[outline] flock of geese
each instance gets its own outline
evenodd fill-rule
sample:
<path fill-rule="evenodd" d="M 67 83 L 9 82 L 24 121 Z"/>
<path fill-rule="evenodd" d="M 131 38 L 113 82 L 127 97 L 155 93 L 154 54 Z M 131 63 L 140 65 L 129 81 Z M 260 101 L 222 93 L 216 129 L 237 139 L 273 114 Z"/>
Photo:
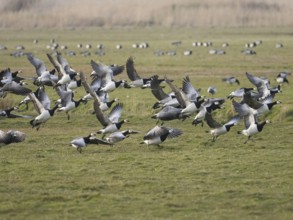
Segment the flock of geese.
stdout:
<path fill-rule="evenodd" d="M 2 70 L 0 74 L 0 98 L 5 99 L 7 92 L 20 96 L 24 96 L 23 100 L 17 106 L 0 111 L 1 117 L 14 118 L 28 118 L 30 126 L 38 130 L 53 117 L 55 112 L 65 112 L 69 121 L 72 110 L 77 108 L 83 103 L 93 102 L 94 114 L 100 123 L 101 127 L 97 132 L 91 133 L 86 136 L 73 139 L 69 144 L 81 152 L 89 144 L 113 145 L 123 140 L 131 135 L 139 133 L 139 131 L 122 129 L 123 125 L 128 119 L 120 119 L 123 109 L 123 102 L 117 99 L 110 99 L 111 92 L 119 88 L 133 89 L 138 88 L 149 90 L 157 100 L 151 108 L 158 110 L 151 117 L 158 120 L 157 124 L 144 135 L 141 144 L 154 145 L 159 145 L 168 139 L 175 138 L 183 134 L 182 130 L 164 125 L 164 121 L 177 120 L 184 120 L 193 116 L 192 125 L 196 126 L 205 122 L 210 128 L 209 132 L 213 141 L 230 131 L 232 127 L 244 121 L 245 128 L 237 133 L 247 136 L 245 143 L 255 134 L 261 132 L 266 124 L 271 122 L 268 120 L 260 121 L 260 116 L 270 111 L 272 107 L 281 102 L 275 99 L 275 95 L 281 91 L 280 85 L 288 82 L 289 72 L 280 72 L 276 79 L 278 86 L 272 87 L 269 80 L 246 72 L 246 77 L 253 84 L 251 88 L 240 88 L 232 92 L 225 98 L 206 98 L 200 94 L 200 89 L 196 89 L 192 84 L 188 75 L 183 78 L 182 87 L 177 87 L 172 80 L 166 77 L 160 78 L 156 75 L 143 79 L 136 71 L 133 58 L 129 57 L 125 65 L 105 65 L 91 60 L 90 64 L 93 70 L 91 74 L 91 81 L 88 82 L 83 72 L 78 72 L 73 69 L 65 58 L 59 52 L 55 57 L 49 54 L 46 55 L 54 68 L 48 69 L 43 61 L 32 54 L 26 54 L 28 62 L 34 66 L 37 76 L 32 78 L 36 88 L 35 92 L 28 88 L 23 78 L 19 76 L 20 71 L 13 72 L 9 69 Z M 226 122 L 222 124 L 215 120 L 213 112 L 222 108 L 227 99 L 232 99 L 235 114 Z M 7 144 L 24 141 L 26 137 L 24 132 L 13 130 L 5 132 L 0 130 L 0 143 Z M 19 115 L 11 113 L 22 105 L 27 105 L 32 102 L 37 113 L 35 117 L 28 115 Z M 46 92 L 47 88 L 53 88 L 60 99 L 52 107 L 50 99 Z M 85 95 L 77 101 L 74 96 L 74 90 L 79 87 L 84 87 Z M 234 77 L 223 78 L 224 83 L 241 85 L 239 80 Z M 129 80 L 116 80 L 115 77 L 123 72 L 125 68 Z M 161 85 L 164 81 L 172 91 L 167 94 Z M 216 87 L 211 87 L 207 90 L 212 95 L 217 92 Z M 102 137 L 97 137 L 98 133 Z"/>

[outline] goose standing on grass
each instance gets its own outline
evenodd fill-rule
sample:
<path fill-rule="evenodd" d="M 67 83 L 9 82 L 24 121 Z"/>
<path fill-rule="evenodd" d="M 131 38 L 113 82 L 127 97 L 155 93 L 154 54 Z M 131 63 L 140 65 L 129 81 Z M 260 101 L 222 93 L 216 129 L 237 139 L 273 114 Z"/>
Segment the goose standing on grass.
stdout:
<path fill-rule="evenodd" d="M 181 135 L 182 135 L 182 131 L 180 130 L 179 129 L 156 125 L 156 126 L 148 131 L 147 134 L 143 137 L 144 141 L 139 144 L 155 145 L 160 146 L 160 144 L 164 142 L 167 138 L 175 138 Z"/>
<path fill-rule="evenodd" d="M 262 132 L 263 129 L 265 125 L 271 123 L 269 120 L 266 120 L 260 123 L 258 121 L 257 116 L 252 113 L 251 113 L 248 115 L 244 116 L 244 119 L 245 129 L 241 131 L 236 132 L 239 134 L 242 134 L 248 137 L 246 141 L 243 143 L 245 144 L 250 140 L 252 136 L 258 133 Z"/>
<path fill-rule="evenodd" d="M 145 88 L 150 86 L 151 78 L 141 78 L 138 74 L 134 66 L 134 62 L 132 57 L 129 57 L 126 63 L 126 71 L 128 76 L 131 81 L 129 84 L 130 87 L 136 87 Z"/>
<path fill-rule="evenodd" d="M 49 120 L 53 116 L 55 112 L 58 107 L 58 104 L 57 104 L 51 109 L 45 109 L 45 108 L 35 95 L 34 93 L 30 93 L 29 96 L 34 105 L 35 109 L 39 115 L 34 118 L 34 119 L 30 121 L 32 128 L 35 128 L 35 126 L 38 131 L 40 127 L 42 125 Z"/>
<path fill-rule="evenodd" d="M 225 124 L 221 124 L 215 120 L 214 119 L 210 113 L 208 113 L 205 115 L 205 119 L 208 125 L 211 129 L 212 130 L 208 131 L 213 137 L 212 141 L 214 142 L 220 135 L 223 135 L 230 131 L 231 127 L 238 124 L 240 117 L 241 116 L 237 115 L 233 117 L 227 122 Z"/>
<path fill-rule="evenodd" d="M 135 134 L 139 133 L 138 131 L 130 130 L 125 130 L 123 131 L 117 131 L 110 134 L 106 139 L 106 141 L 110 143 L 112 145 L 118 142 L 122 141 L 130 136 L 130 134 Z"/>
<path fill-rule="evenodd" d="M 6 132 L 0 130 L 0 144 L 2 143 L 6 145 L 13 143 L 23 142 L 25 140 L 26 136 L 26 134 L 20 131 L 14 130 L 10 130 Z"/>
<path fill-rule="evenodd" d="M 92 133 L 85 137 L 81 137 L 73 139 L 70 143 L 71 146 L 75 148 L 76 148 L 79 153 L 82 153 L 82 149 L 86 147 L 89 144 L 94 144 L 99 145 L 97 144 L 108 145 L 112 145 L 106 141 L 95 137 L 95 134 Z"/>

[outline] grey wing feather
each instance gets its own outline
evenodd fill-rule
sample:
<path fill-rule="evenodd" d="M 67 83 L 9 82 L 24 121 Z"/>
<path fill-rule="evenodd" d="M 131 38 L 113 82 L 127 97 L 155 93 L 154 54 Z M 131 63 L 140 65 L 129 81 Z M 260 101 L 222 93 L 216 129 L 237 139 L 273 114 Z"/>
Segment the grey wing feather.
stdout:
<path fill-rule="evenodd" d="M 126 65 L 126 71 L 128 76 L 131 81 L 135 81 L 136 80 L 141 79 L 141 78 L 138 74 L 134 66 L 134 62 L 132 57 L 131 57 L 127 60 Z"/>

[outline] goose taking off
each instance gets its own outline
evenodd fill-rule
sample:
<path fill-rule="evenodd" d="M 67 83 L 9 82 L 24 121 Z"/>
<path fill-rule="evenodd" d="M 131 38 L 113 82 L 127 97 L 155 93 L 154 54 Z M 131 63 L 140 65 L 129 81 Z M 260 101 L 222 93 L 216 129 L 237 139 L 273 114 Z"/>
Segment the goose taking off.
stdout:
<path fill-rule="evenodd" d="M 167 138 L 175 138 L 181 135 L 182 135 L 182 131 L 178 129 L 174 128 L 167 127 L 163 126 L 158 126 L 158 125 L 148 131 L 147 134 L 143 137 L 144 141 L 140 143 L 142 144 L 153 145 L 161 146 L 159 145 L 164 142 Z"/>
<path fill-rule="evenodd" d="M 92 133 L 88 135 L 88 136 L 76 138 L 71 141 L 70 144 L 72 147 L 76 148 L 79 153 L 82 153 L 82 149 L 86 147 L 89 144 L 93 144 L 100 145 L 98 144 L 107 145 L 112 145 L 106 141 L 95 137 L 95 134 Z"/>

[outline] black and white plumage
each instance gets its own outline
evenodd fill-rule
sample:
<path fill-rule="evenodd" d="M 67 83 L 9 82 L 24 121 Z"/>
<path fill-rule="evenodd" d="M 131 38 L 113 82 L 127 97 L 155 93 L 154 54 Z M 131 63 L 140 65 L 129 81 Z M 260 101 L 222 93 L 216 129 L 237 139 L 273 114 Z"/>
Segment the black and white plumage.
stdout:
<path fill-rule="evenodd" d="M 248 137 L 246 141 L 243 143 L 245 144 L 249 141 L 252 136 L 262 131 L 265 125 L 271 123 L 269 120 L 266 120 L 260 123 L 261 122 L 258 122 L 257 116 L 251 113 L 251 114 L 244 116 L 244 119 L 245 129 L 237 132 L 238 134 L 242 134 Z"/>
<path fill-rule="evenodd" d="M 213 86 L 209 86 L 207 90 L 208 93 L 212 95 L 215 95 L 213 94 L 217 93 L 217 88 Z"/>
<path fill-rule="evenodd" d="M 139 133 L 138 131 L 130 130 L 125 130 L 121 131 L 117 131 L 112 133 L 107 137 L 104 139 L 108 142 L 113 145 L 114 144 L 118 142 L 123 141 L 126 137 L 127 139 L 130 135 L 131 134 L 135 134 Z"/>
<path fill-rule="evenodd" d="M 182 108 L 177 108 L 170 106 L 166 106 L 161 110 L 153 115 L 151 118 L 160 120 L 165 121 L 173 120 L 177 119 L 181 119 L 182 118 L 181 115 Z"/>
<path fill-rule="evenodd" d="M 250 102 L 239 103 L 234 100 L 232 100 L 232 103 L 234 107 L 234 110 L 241 116 L 249 115 L 250 114 L 256 115 L 256 117 L 257 117 L 270 111 L 276 104 L 280 104 L 282 102 L 278 100 L 273 102 L 271 97 L 267 97 L 262 103 L 254 100 L 248 101 Z"/>
<path fill-rule="evenodd" d="M 68 84 L 72 79 L 73 81 L 75 77 L 79 75 L 79 73 L 78 73 L 73 70 L 68 66 L 63 67 L 62 64 L 61 64 L 57 61 L 49 54 L 47 54 L 47 56 L 52 64 L 58 72 L 58 80 L 56 85 L 53 86 L 57 87 L 56 86 Z M 66 70 L 67 67 L 67 72 Z"/>
<path fill-rule="evenodd" d="M 18 109 L 19 108 L 15 106 L 7 109 L 1 110 L 0 111 L 0 115 L 1 117 L 12 118 L 32 118 L 32 116 L 25 115 L 21 115 L 13 114 L 11 112 Z"/>
<path fill-rule="evenodd" d="M 47 85 L 52 86 L 51 82 L 53 81 L 57 82 L 58 81 L 58 77 L 54 75 L 55 73 L 55 69 L 52 69 L 50 72 L 47 68 L 44 62 L 40 59 L 34 56 L 33 54 L 29 53 L 27 54 L 27 58 L 29 61 L 35 68 L 37 76 L 35 79 L 34 84 L 39 85 Z"/>
<path fill-rule="evenodd" d="M 256 86 L 258 93 L 255 97 L 256 98 L 260 100 L 260 99 L 264 99 L 269 96 L 275 97 L 273 96 L 277 93 L 280 93 L 281 91 L 280 85 L 276 86 L 278 87 L 272 88 L 270 85 L 270 81 L 267 79 L 255 76 L 250 73 L 246 72 L 246 75 L 248 79 L 252 84 Z"/>
<path fill-rule="evenodd" d="M 32 128 L 36 127 L 37 130 L 39 130 L 40 126 L 49 120 L 53 116 L 55 112 L 58 107 L 57 103 L 52 109 L 45 109 L 45 108 L 35 95 L 34 93 L 30 93 L 29 96 L 34 105 L 36 112 L 37 110 L 38 115 L 34 119 L 30 121 Z"/>
<path fill-rule="evenodd" d="M 240 117 L 241 116 L 237 115 L 233 117 L 227 122 L 224 124 L 222 124 L 218 122 L 213 118 L 212 114 L 206 112 L 205 119 L 208 125 L 211 129 L 209 132 L 213 137 L 212 141 L 214 141 L 216 140 L 218 136 L 223 135 L 230 131 L 231 127 L 236 125 L 239 123 Z"/>
<path fill-rule="evenodd" d="M 0 130 L 0 144 L 2 143 L 6 145 L 13 143 L 23 142 L 26 138 L 26 134 L 20 131 L 14 130 L 10 130 L 6 132 Z"/>
<path fill-rule="evenodd" d="M 104 128 L 101 129 L 96 133 L 103 134 L 103 138 L 107 133 L 112 133 L 119 130 L 121 127 L 123 123 L 127 122 L 127 120 L 123 120 L 119 121 L 119 119 L 122 113 L 123 108 L 123 104 L 121 103 L 116 104 L 112 109 L 108 116 L 106 116 L 103 112 L 100 107 L 100 101 L 96 94 L 91 88 L 87 82 L 83 73 L 81 72 L 80 77 L 81 75 L 82 83 L 86 91 L 89 92 L 94 99 L 94 109 L 96 117 Z"/>
<path fill-rule="evenodd" d="M 82 153 L 82 149 L 84 148 L 89 144 L 93 144 L 100 145 L 98 144 L 107 145 L 111 145 L 110 143 L 106 141 L 95 137 L 95 134 L 92 133 L 87 136 L 83 137 L 79 137 L 74 139 L 70 142 L 70 145 L 75 148 L 76 148 L 79 153 Z"/>
<path fill-rule="evenodd" d="M 289 83 L 288 79 L 287 79 L 290 74 L 291 76 L 291 73 L 289 72 L 283 72 L 285 71 L 281 72 L 277 75 L 276 80 L 279 84 L 281 84 L 285 83 L 289 84 Z"/>
<path fill-rule="evenodd" d="M 222 107 L 222 105 L 225 101 L 225 99 L 219 98 L 209 98 L 211 99 L 207 99 L 202 105 L 200 110 L 197 114 L 192 122 L 192 124 L 196 126 L 197 124 L 201 123 L 202 127 L 203 125 L 203 120 L 204 120 L 207 113 L 211 113 L 213 111 Z"/>
<path fill-rule="evenodd" d="M 175 100 L 177 103 L 178 106 L 179 104 L 176 99 L 174 93 L 172 92 L 168 94 L 165 92 L 164 91 L 160 84 L 161 82 L 161 81 L 158 76 L 159 75 L 153 75 L 155 76 L 151 77 L 151 91 L 153 95 L 158 101 L 153 105 L 153 109 L 155 109 L 159 108 L 163 106 L 167 103 L 173 101 L 171 100 Z"/>
<path fill-rule="evenodd" d="M 229 99 L 233 99 L 234 97 L 238 98 L 242 98 L 244 95 L 246 93 L 250 91 L 254 90 L 254 88 L 249 88 L 243 87 L 238 89 L 237 89 L 231 92 L 227 97 Z"/>
<path fill-rule="evenodd" d="M 65 90 L 60 86 L 54 86 L 55 89 L 61 100 L 61 104 L 58 109 L 59 112 L 63 111 L 64 112 L 67 114 L 67 118 L 69 121 L 70 117 L 70 112 L 74 109 L 75 109 L 79 106 L 81 102 L 85 103 L 85 101 L 81 98 L 78 100 L 77 101 L 73 99 L 74 95 L 75 94 L 71 91 L 67 91 Z"/>
<path fill-rule="evenodd" d="M 23 71 L 19 70 L 14 72 L 11 72 L 10 68 L 6 68 L 8 69 L 1 70 L 0 73 L 0 85 L 2 86 L 7 83 L 12 81 L 16 81 L 15 82 L 19 83 L 25 79 L 26 78 L 20 77 L 17 75 Z"/>
<path fill-rule="evenodd" d="M 158 145 L 158 146 L 162 143 L 168 138 L 175 138 L 181 135 L 182 135 L 182 131 L 178 129 L 169 127 L 161 126 L 156 125 L 154 128 L 150 129 L 147 133 L 143 138 L 145 140 L 140 144 L 154 145 Z"/>
<path fill-rule="evenodd" d="M 130 87 L 136 87 L 145 88 L 149 86 L 150 86 L 151 78 L 141 78 L 137 72 L 134 66 L 134 62 L 132 57 L 129 57 L 126 63 L 126 71 L 128 76 L 131 81 L 129 84 Z"/>
<path fill-rule="evenodd" d="M 189 117 L 191 115 L 196 112 L 200 109 L 202 103 L 204 102 L 199 95 L 199 91 L 195 89 L 192 85 L 188 76 L 186 76 L 183 81 L 183 89 L 181 90 L 179 89 L 174 85 L 166 78 L 165 79 L 166 82 L 170 87 L 174 93 L 176 98 L 182 109 L 180 113 L 180 117 L 183 118 Z"/>

